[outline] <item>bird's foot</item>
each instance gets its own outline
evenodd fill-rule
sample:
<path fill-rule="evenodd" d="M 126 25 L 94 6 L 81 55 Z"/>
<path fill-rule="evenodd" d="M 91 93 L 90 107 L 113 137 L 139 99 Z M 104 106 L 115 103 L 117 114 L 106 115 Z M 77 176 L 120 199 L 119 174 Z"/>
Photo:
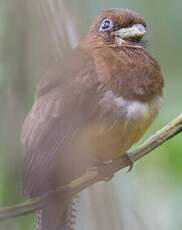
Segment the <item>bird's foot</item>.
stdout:
<path fill-rule="evenodd" d="M 127 171 L 128 174 L 131 170 L 132 170 L 134 162 L 131 157 L 127 154 L 123 155 L 123 156 L 128 164 L 129 168 Z"/>
<path fill-rule="evenodd" d="M 114 175 L 112 165 L 112 161 L 103 162 L 98 160 L 95 160 L 91 162 L 95 165 L 91 168 L 94 170 L 100 171 L 99 172 L 99 174 L 103 181 L 108 181 L 112 179 Z"/>

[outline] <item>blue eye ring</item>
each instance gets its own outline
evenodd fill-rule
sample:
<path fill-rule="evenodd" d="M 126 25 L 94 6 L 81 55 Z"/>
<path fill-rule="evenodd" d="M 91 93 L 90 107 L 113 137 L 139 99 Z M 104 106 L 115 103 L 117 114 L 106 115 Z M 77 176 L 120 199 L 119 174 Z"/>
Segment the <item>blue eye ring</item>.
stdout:
<path fill-rule="evenodd" d="M 103 32 L 105 31 L 109 31 L 113 28 L 114 24 L 113 26 L 113 21 L 109 19 L 104 19 L 101 24 L 99 31 Z"/>

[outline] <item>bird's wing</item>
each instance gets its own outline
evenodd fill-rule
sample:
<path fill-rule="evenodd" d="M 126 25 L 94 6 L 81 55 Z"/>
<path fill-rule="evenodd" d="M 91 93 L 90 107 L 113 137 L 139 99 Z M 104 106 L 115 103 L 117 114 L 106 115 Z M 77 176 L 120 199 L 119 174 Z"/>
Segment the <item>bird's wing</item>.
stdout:
<path fill-rule="evenodd" d="M 67 59 L 63 67 L 54 68 L 54 71 L 49 73 L 48 79 L 41 80 L 37 90 L 37 95 L 31 111 L 25 120 L 22 131 L 21 140 L 25 147 L 26 155 L 25 159 L 24 180 L 24 194 L 32 196 L 39 194 L 39 187 L 46 185 L 45 181 L 47 178 L 49 172 L 49 168 L 56 155 L 60 153 L 64 145 L 77 130 L 92 116 L 93 106 L 96 99 L 96 92 L 98 85 L 94 63 L 91 56 L 82 52 L 75 51 L 71 57 Z M 44 192 L 47 188 L 41 188 Z"/>

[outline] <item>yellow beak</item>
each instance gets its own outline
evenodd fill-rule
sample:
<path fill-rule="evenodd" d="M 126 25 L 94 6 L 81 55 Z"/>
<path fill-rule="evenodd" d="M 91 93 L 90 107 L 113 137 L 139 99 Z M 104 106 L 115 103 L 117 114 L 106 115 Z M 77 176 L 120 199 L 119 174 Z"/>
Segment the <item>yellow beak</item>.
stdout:
<path fill-rule="evenodd" d="M 131 26 L 133 27 L 123 28 L 115 32 L 115 36 L 121 39 L 134 38 L 142 38 L 146 32 L 146 31 L 145 27 L 141 24 L 134 24 L 136 25 Z"/>

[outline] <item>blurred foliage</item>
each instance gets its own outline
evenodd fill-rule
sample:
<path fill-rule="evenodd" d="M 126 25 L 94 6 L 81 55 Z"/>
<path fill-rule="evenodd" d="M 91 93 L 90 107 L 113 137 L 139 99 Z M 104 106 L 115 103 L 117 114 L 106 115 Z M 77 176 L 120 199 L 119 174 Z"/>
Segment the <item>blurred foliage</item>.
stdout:
<path fill-rule="evenodd" d="M 62 57 L 70 45 L 64 37 L 67 26 L 66 21 L 66 17 L 75 19 L 75 26 L 78 38 L 86 32 L 93 17 L 102 9 L 110 7 L 130 8 L 135 10 L 144 15 L 148 26 L 148 31 L 149 49 L 159 62 L 163 71 L 165 78 L 165 95 L 163 108 L 159 116 L 145 137 L 148 136 L 182 111 L 182 67 L 181 63 L 182 57 L 182 48 L 181 44 L 182 36 L 182 16 L 181 12 L 182 2 L 178 0 L 171 1 L 167 0 L 163 0 L 159 1 L 141 0 L 136 1 L 132 0 L 91 0 L 68 0 L 62 9 L 65 14 L 61 14 L 59 19 L 59 11 L 57 11 L 59 21 L 55 24 L 56 20 L 51 10 L 51 4 L 64 1 L 58 0 L 53 3 L 49 0 L 28 1 L 18 0 L 0 0 L 0 128 L 0 205 L 1 207 L 17 203 L 23 200 L 22 194 L 21 173 L 23 154 L 19 141 L 19 137 L 22 123 L 25 115 L 31 107 L 34 95 L 35 86 L 45 67 L 54 62 L 59 55 L 53 46 L 53 38 L 58 39 Z M 167 224 L 157 229 L 173 229 L 177 230 L 182 228 L 182 210 L 180 204 L 181 200 L 182 184 L 181 180 L 182 174 L 182 137 L 179 135 L 153 152 L 143 159 L 136 163 L 136 167 L 128 178 L 136 178 L 133 183 L 141 184 L 141 188 L 146 192 L 150 191 L 149 199 L 144 202 L 151 202 L 151 193 L 161 204 L 166 204 L 165 210 L 169 210 L 169 216 L 165 215 Z M 35 222 L 32 216 L 27 216 L 0 223 L 0 229 L 28 229 L 35 229 Z M 64 33 L 60 34 L 59 30 L 65 28 Z M 157 207 L 157 200 L 154 201 Z M 50 24 L 47 22 L 50 18 Z M 58 33 L 55 32 L 57 27 Z M 170 194 L 165 196 L 164 193 Z"/>

